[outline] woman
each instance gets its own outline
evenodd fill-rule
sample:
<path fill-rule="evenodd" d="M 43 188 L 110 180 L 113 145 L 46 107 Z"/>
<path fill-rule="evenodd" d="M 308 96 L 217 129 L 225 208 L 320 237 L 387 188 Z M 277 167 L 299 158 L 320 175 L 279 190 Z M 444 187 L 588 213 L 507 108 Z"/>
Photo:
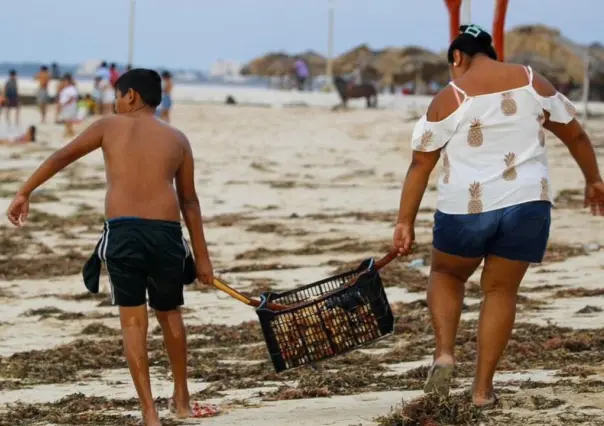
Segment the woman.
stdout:
<path fill-rule="evenodd" d="M 170 122 L 170 110 L 172 105 L 172 101 L 171 94 L 173 87 L 172 76 L 168 71 L 162 72 L 162 98 L 161 102 L 156 111 L 156 115 L 166 122 Z"/>
<path fill-rule="evenodd" d="M 72 77 L 71 74 L 66 74 L 63 78 L 63 86 L 58 96 L 59 102 L 59 113 L 60 121 L 64 123 L 65 127 L 65 137 L 71 137 L 75 135 L 73 125 L 77 120 L 77 106 L 79 94 Z"/>
<path fill-rule="evenodd" d="M 548 129 L 564 142 L 584 174 L 586 184 L 585 201 L 595 215 L 604 215 L 604 187 L 590 139 L 574 117 L 575 111 L 571 103 L 554 89 L 550 82 L 527 67 L 499 62 L 491 43 L 491 36 L 477 26 L 461 26 L 461 32 L 448 49 L 448 59 L 453 81 L 434 98 L 425 116 L 416 124 L 412 139 L 413 154 L 402 192 L 399 215 L 394 233 L 394 243 L 401 254 L 409 253 L 414 239 L 414 223 L 430 174 L 441 156 L 443 161 L 433 233 L 433 249 L 427 298 L 436 340 L 434 359 L 425 387 L 426 392 L 448 393 L 454 362 L 454 347 L 464 294 L 464 284 L 484 260 L 481 283 L 484 296 L 478 325 L 476 374 L 472 388 L 473 403 L 480 408 L 496 403 L 493 385 L 495 368 L 507 344 L 515 321 L 517 291 L 530 263 L 539 263 L 543 259 L 549 235 L 552 192 L 549 182 L 544 129 Z"/>

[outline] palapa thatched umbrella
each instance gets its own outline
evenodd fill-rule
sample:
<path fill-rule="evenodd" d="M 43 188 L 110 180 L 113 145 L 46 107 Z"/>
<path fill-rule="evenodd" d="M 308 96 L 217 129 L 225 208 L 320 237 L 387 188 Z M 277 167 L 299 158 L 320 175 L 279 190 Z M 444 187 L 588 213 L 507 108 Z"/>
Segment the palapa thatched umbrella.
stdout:
<path fill-rule="evenodd" d="M 423 81 L 440 80 L 439 76 L 448 71 L 447 63 L 445 58 L 430 51 L 419 47 L 412 46 L 405 48 L 392 48 L 386 49 L 379 54 L 375 60 L 371 63 L 371 67 L 375 69 L 381 77 L 381 82 L 384 85 L 397 84 L 403 84 L 410 81 L 423 80 Z"/>
<path fill-rule="evenodd" d="M 542 75 L 554 83 L 561 82 L 562 78 L 565 74 L 564 67 L 554 63 L 545 57 L 531 52 L 522 52 L 510 57 L 508 55 L 508 62 L 531 66 L 534 71 Z"/>
<path fill-rule="evenodd" d="M 288 55 L 282 52 L 273 52 L 262 56 L 251 61 L 241 69 L 240 74 L 243 75 L 270 76 L 269 71 L 270 67 L 277 62 L 286 60 L 290 59 Z"/>
<path fill-rule="evenodd" d="M 540 25 L 532 26 L 521 26 L 514 29 L 506 34 L 505 41 L 506 56 L 512 58 L 518 55 L 534 55 L 545 59 L 556 68 L 562 68 L 563 71 L 559 77 L 563 80 L 567 81 L 571 79 L 578 83 L 582 83 L 584 78 L 584 69 L 585 47 L 578 44 L 561 35 L 560 31 L 555 29 Z"/>
<path fill-rule="evenodd" d="M 363 68 L 364 67 L 372 62 L 375 56 L 375 52 L 370 49 L 365 43 L 346 52 L 335 59 L 333 64 L 334 74 L 337 75 L 345 74 L 353 72 L 359 67 Z"/>
<path fill-rule="evenodd" d="M 316 52 L 310 50 L 303 53 L 294 56 L 295 58 L 298 57 L 302 58 L 306 63 L 312 76 L 318 76 L 326 74 L 327 59 L 323 56 Z"/>

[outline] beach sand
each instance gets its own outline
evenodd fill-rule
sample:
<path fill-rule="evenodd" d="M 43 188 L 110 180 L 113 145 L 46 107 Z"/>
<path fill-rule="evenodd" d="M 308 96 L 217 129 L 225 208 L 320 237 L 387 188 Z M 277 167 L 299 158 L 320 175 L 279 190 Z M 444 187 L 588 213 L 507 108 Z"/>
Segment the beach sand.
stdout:
<path fill-rule="evenodd" d="M 190 137 L 196 160 L 197 187 L 206 224 L 206 235 L 216 271 L 236 288 L 257 294 L 268 289 L 285 290 L 330 276 L 341 264 L 384 255 L 390 243 L 402 182 L 410 157 L 409 139 L 413 124 L 399 110 L 331 112 L 325 109 L 175 105 L 172 122 Z M 106 305 L 108 295 L 87 296 L 79 271 L 101 233 L 104 191 L 103 158 L 97 151 L 60 174 L 35 194 L 29 223 L 21 230 L 13 230 L 4 216 L 0 220 L 0 391 L 0 425 L 108 424 L 131 425 L 140 418 L 119 340 L 117 309 Z M 170 374 L 154 318 L 150 322 L 150 344 L 154 394 L 167 424 L 244 425 L 373 425 L 400 403 L 422 395 L 423 378 L 433 345 L 424 292 L 429 264 L 428 254 L 436 196 L 436 173 L 423 201 L 416 232 L 420 251 L 387 266 L 382 275 L 390 302 L 397 315 L 396 334 L 367 348 L 322 364 L 321 372 L 303 368 L 275 376 L 267 357 L 254 310 L 214 290 L 185 292 L 185 316 L 191 347 L 191 390 L 198 401 L 219 403 L 224 411 L 219 417 L 178 423 L 167 414 L 165 399 L 171 395 Z M 488 415 L 484 424 L 602 424 L 604 417 L 604 328 L 604 249 L 604 225 L 582 208 L 582 176 L 562 143 L 547 135 L 552 181 L 559 202 L 553 213 L 550 251 L 543 264 L 531 267 L 522 286 L 516 330 L 495 380 L 502 391 L 503 407 Z M 17 186 L 50 152 L 65 143 L 60 126 L 39 126 L 39 144 L 19 147 L 0 147 L 0 211 L 5 211 Z M 456 393 L 470 388 L 475 345 L 473 338 L 479 300 L 478 273 L 470 281 L 459 341 L 459 373 L 455 380 Z M 604 121 L 592 120 L 588 126 L 599 154 L 604 150 Z M 21 115 L 24 123 L 38 122 L 36 110 L 26 108 Z M 420 258 L 424 266 L 407 266 Z M 108 290 L 107 277 L 102 278 L 101 287 Z"/>

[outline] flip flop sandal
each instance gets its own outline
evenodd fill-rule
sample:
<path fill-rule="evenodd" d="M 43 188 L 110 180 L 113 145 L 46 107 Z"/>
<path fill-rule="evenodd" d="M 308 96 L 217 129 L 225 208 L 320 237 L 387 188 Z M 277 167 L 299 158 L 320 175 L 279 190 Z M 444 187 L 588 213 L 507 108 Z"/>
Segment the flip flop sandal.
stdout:
<path fill-rule="evenodd" d="M 493 398 L 488 402 L 484 404 L 480 405 L 478 405 L 474 404 L 474 407 L 479 410 L 483 411 L 490 410 L 496 408 L 500 400 L 500 398 L 498 394 L 497 393 L 493 393 Z"/>
<path fill-rule="evenodd" d="M 424 388 L 424 393 L 435 393 L 442 396 L 448 396 L 450 389 L 451 380 L 454 366 L 451 364 L 433 364 L 430 368 Z"/>

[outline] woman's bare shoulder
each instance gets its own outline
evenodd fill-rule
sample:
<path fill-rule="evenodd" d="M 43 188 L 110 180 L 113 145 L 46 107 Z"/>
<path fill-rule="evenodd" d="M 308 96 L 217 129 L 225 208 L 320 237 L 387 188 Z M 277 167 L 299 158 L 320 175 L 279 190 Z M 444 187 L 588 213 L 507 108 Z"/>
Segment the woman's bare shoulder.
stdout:
<path fill-rule="evenodd" d="M 447 118 L 457 110 L 459 106 L 457 99 L 455 89 L 450 85 L 448 85 L 440 91 L 432 100 L 428 108 L 426 116 L 428 121 L 435 122 L 441 121 Z M 459 99 L 463 101 L 464 94 L 458 93 Z"/>

